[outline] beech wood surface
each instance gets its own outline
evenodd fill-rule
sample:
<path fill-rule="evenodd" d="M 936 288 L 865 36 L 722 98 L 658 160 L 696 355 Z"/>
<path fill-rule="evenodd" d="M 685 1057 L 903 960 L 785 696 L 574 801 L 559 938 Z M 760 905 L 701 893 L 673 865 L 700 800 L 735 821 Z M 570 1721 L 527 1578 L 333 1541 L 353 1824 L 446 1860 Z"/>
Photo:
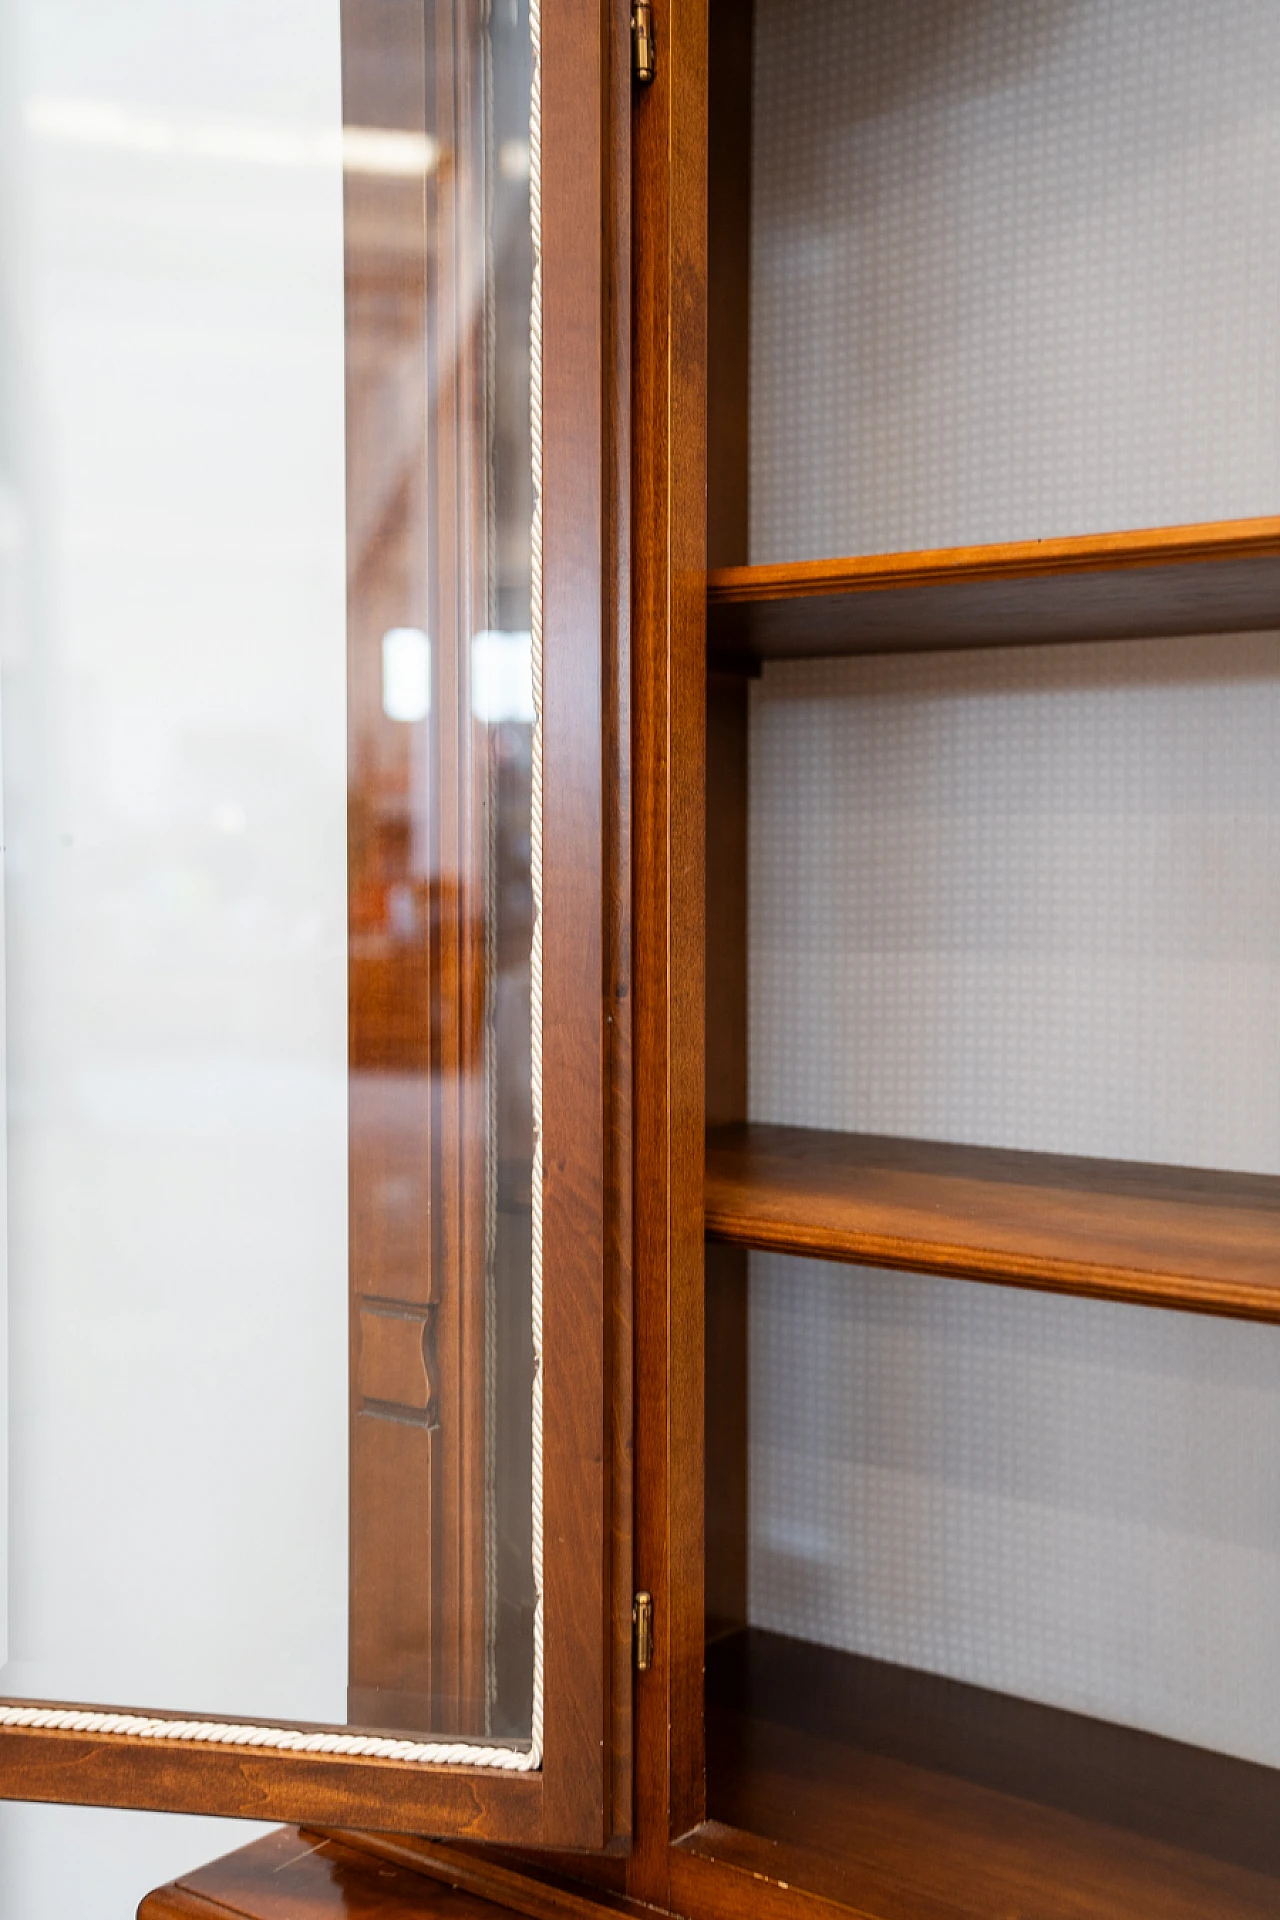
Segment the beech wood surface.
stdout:
<path fill-rule="evenodd" d="M 1262 518 L 1027 542 L 713 570 L 708 577 L 708 644 L 712 660 L 747 667 L 761 660 L 1257 630 L 1280 626 L 1280 517 Z"/>
<path fill-rule="evenodd" d="M 1280 1321 L 1280 1179 L 1273 1177 L 752 1124 L 711 1129 L 708 1139 L 705 1198 L 707 1235 L 731 1245 L 1266 1321 Z"/>
<path fill-rule="evenodd" d="M 817 1912 L 821 1900 L 886 1920 L 1034 1915 L 1034 1920 L 1155 1920 L 1257 1920 L 1280 1911 L 1280 1777 L 1270 1769 L 940 1678 L 752 1630 L 712 1648 L 708 1661 L 708 1825 L 678 1847 L 672 1888 L 687 1893 L 682 1909 L 700 1915 Z M 757 1878 L 785 1883 L 777 1902 Z"/>

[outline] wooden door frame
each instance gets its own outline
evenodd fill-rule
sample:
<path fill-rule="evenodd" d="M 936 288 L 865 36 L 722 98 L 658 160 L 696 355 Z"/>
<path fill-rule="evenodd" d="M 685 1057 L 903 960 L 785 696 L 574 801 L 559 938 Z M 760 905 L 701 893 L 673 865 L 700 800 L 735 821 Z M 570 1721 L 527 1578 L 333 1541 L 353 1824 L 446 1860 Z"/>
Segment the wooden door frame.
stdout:
<path fill-rule="evenodd" d="M 625 1304 L 628 1244 L 615 1225 L 630 1182 L 616 1150 L 627 1134 L 626 936 L 627 816 L 625 788 L 626 665 L 626 509 L 617 487 L 622 427 L 615 398 L 620 346 L 618 245 L 626 236 L 625 199 L 615 184 L 627 134 L 616 111 L 630 60 L 625 9 L 615 0 L 542 0 L 544 625 L 545 629 L 544 1128 L 546 1269 L 544 1318 L 545 1736 L 541 1771 L 518 1773 L 105 1732 L 97 1728 L 0 1728 L 0 1797 L 188 1812 L 449 1835 L 519 1844 L 599 1849 L 626 1821 L 627 1700 L 619 1695 L 619 1674 L 629 1667 L 630 1544 L 616 1458 L 628 1439 L 629 1399 L 613 1387 L 630 1376 Z"/>
<path fill-rule="evenodd" d="M 707 114 L 708 0 L 653 0 L 658 72 L 651 87 L 625 91 L 631 104 L 630 446 L 616 442 L 631 499 L 630 589 L 621 581 L 621 602 L 630 604 L 631 1006 L 631 1206 L 633 1259 L 634 1583 L 655 1599 L 653 1661 L 646 1674 L 631 1674 L 629 1634 L 614 1700 L 631 1690 L 631 1830 L 624 1858 L 474 1851 L 409 1839 L 369 1842 L 373 1850 L 532 1914 L 593 1911 L 592 1897 L 568 1892 L 569 1883 L 595 1890 L 604 1908 L 674 1911 L 686 1858 L 674 1844 L 705 1818 L 704 1669 L 704 1240 L 703 1235 L 706 720 Z"/>
<path fill-rule="evenodd" d="M 657 76 L 635 103 L 633 172 L 632 519 L 633 544 L 635 1111 L 636 1579 L 655 1594 L 655 1644 L 652 1670 L 637 1678 L 635 1697 L 635 1839 L 625 1884 L 628 1895 L 660 1907 L 670 1906 L 670 1845 L 704 1818 L 704 1260 L 703 1237 L 705 900 L 707 335 L 707 0 L 654 0 Z"/>

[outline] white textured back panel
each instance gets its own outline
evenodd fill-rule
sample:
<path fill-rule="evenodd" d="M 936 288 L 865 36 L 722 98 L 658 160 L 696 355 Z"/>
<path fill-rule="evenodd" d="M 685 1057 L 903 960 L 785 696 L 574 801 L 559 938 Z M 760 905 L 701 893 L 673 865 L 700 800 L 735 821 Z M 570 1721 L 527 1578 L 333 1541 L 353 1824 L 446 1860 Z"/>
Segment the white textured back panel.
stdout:
<path fill-rule="evenodd" d="M 1280 634 L 769 665 L 751 693 L 750 1096 L 755 1119 L 1280 1173 Z M 760 1256 L 751 1279 L 751 1616 L 754 1623 L 1280 1763 L 1280 1330 Z"/>
<path fill-rule="evenodd" d="M 753 1114 L 761 1120 L 1280 1173 L 1280 635 L 1261 634 L 770 665 L 752 692 L 750 751 L 750 1023 Z"/>
<path fill-rule="evenodd" d="M 1272 0 L 757 0 L 752 300 L 752 558 L 758 561 L 1033 537 L 1280 510 L 1280 10 Z M 751 696 L 751 1110 L 757 1118 L 1280 1173 L 1280 635 L 769 667 Z M 772 1627 L 1280 1764 L 1280 1330 L 758 1256 L 751 1292 L 751 1618 Z"/>
<path fill-rule="evenodd" d="M 955 1282 L 755 1255 L 751 1283 L 751 1608 L 755 1623 L 1280 1766 L 1280 1330 L 1105 1303 L 1008 1292 Z"/>
<path fill-rule="evenodd" d="M 805 0 L 757 0 L 751 394 L 751 557 L 757 562 L 1052 535 L 1273 512 L 1280 510 L 1280 7 L 1270 0 Z"/>

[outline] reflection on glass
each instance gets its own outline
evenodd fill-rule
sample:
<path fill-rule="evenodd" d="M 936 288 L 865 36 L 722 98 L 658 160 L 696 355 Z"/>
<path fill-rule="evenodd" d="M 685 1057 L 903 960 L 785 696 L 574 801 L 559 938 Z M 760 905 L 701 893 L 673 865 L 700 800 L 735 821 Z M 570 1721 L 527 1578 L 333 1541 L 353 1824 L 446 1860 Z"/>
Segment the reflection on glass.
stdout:
<path fill-rule="evenodd" d="M 0 16 L 0 694 L 4 750 L 9 1352 L 8 1696 L 527 1743 L 532 1733 L 531 882 L 529 19 L 526 0 L 335 0 L 317 9 L 231 0 L 203 17 L 168 0 L 11 0 Z"/>
<path fill-rule="evenodd" d="M 348 8 L 344 76 L 346 121 L 422 131 L 438 163 L 417 180 L 347 175 L 348 551 L 350 605 L 352 1317 L 353 1329 L 351 1719 L 362 1725 L 530 1736 L 533 1608 L 530 1451 L 531 1327 L 530 767 L 531 763 L 529 322 L 532 271 L 527 162 L 531 73 L 527 12 L 520 5 L 426 10 L 383 2 Z"/>

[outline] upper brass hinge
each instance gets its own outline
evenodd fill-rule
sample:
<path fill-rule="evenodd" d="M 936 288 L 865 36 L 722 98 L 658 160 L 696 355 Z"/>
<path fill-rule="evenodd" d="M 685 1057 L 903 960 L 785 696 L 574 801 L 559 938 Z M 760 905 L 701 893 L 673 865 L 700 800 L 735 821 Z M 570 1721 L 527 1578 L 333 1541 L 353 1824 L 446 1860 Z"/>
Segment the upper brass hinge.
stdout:
<path fill-rule="evenodd" d="M 636 1594 L 633 1601 L 633 1632 L 636 1671 L 645 1672 L 651 1667 L 653 1650 L 653 1599 L 649 1592 L 643 1591 Z"/>
<path fill-rule="evenodd" d="M 656 71 L 652 8 L 651 0 L 633 0 L 631 19 L 633 66 L 633 76 L 637 83 L 648 86 L 654 79 Z"/>

